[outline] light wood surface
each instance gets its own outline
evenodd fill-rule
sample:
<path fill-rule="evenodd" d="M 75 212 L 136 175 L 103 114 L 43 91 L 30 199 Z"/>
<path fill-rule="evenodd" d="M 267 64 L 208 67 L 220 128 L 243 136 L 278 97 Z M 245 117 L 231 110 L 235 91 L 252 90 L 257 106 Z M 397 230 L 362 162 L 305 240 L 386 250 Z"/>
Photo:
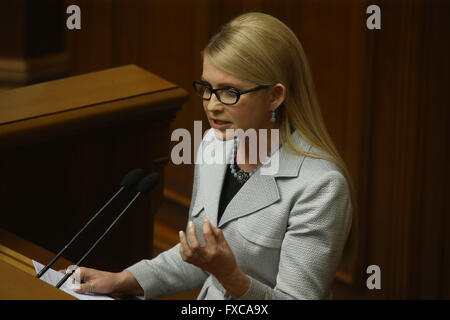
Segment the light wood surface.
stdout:
<path fill-rule="evenodd" d="M 32 259 L 43 264 L 47 264 L 54 257 L 54 253 L 20 237 L 10 232 L 0 228 L 0 260 L 7 262 L 27 273 L 34 276 L 36 273 L 32 261 Z M 65 268 L 73 263 L 69 260 L 63 257 L 61 257 L 54 265 L 52 268 L 56 270 L 64 269 Z"/>
<path fill-rule="evenodd" d="M 0 260 L 0 280 L 1 284 L 0 291 L 0 300 L 77 300 L 76 298 L 54 287 L 22 270 L 7 262 Z"/>
<path fill-rule="evenodd" d="M 50 252 L 16 236 L 0 228 L 0 300 L 60 300 L 77 300 L 76 298 L 36 278 L 36 273 L 32 262 L 32 258 L 37 261 L 46 264 L 53 254 Z M 62 258 L 51 268 L 59 267 L 61 269 L 71 264 L 68 260 Z M 28 253 L 30 256 L 23 255 Z"/>
<path fill-rule="evenodd" d="M 186 91 L 164 79 L 135 65 L 127 65 L 96 72 L 42 83 L 5 91 L 0 93 L 0 146 L 7 146 L 38 141 L 43 139 L 58 138 L 72 134 L 105 127 L 110 127 L 134 120 L 140 116 L 158 115 L 163 110 L 168 114 L 179 108 L 183 101 L 187 99 Z"/>
<path fill-rule="evenodd" d="M 0 100 L 9 107 L 1 109 L 0 118 L 1 125 L 13 122 L 67 111 L 79 108 L 85 108 L 91 106 L 151 93 L 176 88 L 175 85 L 135 65 L 127 65 L 91 73 L 33 85 L 0 93 Z"/>

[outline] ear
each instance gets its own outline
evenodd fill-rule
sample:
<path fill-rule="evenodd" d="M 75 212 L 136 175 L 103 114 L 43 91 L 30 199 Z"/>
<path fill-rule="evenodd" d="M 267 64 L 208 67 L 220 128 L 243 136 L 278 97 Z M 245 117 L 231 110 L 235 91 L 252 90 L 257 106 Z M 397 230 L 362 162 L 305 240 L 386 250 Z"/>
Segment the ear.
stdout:
<path fill-rule="evenodd" d="M 286 88 L 283 84 L 279 83 L 278 83 L 271 88 L 270 89 L 270 101 L 270 109 L 271 111 L 275 111 L 285 100 L 286 96 Z"/>

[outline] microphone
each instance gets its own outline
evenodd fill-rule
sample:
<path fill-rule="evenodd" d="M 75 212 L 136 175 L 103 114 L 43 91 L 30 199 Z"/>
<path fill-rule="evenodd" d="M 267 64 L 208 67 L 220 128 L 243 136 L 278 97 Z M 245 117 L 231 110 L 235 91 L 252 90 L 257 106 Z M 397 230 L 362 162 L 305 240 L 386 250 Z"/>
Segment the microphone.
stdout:
<path fill-rule="evenodd" d="M 86 228 L 118 195 L 124 190 L 130 190 L 136 185 L 143 174 L 143 170 L 139 168 L 136 168 L 127 173 L 122 180 L 120 184 L 121 187 L 113 196 L 82 228 L 58 253 L 35 277 L 40 278 L 56 261 L 67 249 L 73 242 Z"/>
<path fill-rule="evenodd" d="M 138 192 L 134 197 L 123 210 L 110 225 L 106 230 L 100 237 L 75 265 L 69 273 L 68 273 L 57 283 L 56 288 L 60 288 L 63 283 L 74 273 L 79 266 L 90 253 L 104 237 L 108 234 L 111 229 L 117 222 L 122 216 L 139 197 L 147 193 L 155 187 L 159 179 L 160 175 L 157 173 L 152 173 L 142 179 L 137 188 Z"/>

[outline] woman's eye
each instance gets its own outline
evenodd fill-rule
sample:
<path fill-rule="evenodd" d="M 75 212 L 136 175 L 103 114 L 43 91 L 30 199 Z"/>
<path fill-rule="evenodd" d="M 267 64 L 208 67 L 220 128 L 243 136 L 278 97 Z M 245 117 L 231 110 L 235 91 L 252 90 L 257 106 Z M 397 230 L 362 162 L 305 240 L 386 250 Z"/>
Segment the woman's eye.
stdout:
<path fill-rule="evenodd" d="M 231 96 L 235 96 L 235 92 L 230 90 L 226 90 L 224 91 L 223 91 L 222 95 L 225 96 L 229 97 Z"/>

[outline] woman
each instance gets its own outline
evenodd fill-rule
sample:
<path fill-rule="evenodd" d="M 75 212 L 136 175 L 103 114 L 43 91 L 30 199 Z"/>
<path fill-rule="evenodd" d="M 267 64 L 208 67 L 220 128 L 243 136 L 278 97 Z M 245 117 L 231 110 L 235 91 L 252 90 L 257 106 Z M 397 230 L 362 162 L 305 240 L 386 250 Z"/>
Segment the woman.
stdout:
<path fill-rule="evenodd" d="M 228 162 L 223 164 L 196 164 L 192 197 L 186 233 L 180 230 L 180 243 L 151 260 L 143 260 L 117 274 L 81 268 L 82 285 L 79 292 L 93 291 L 100 293 L 119 292 L 143 296 L 147 298 L 172 294 L 203 286 L 197 299 L 321 299 L 330 297 L 332 282 L 350 233 L 352 222 L 352 189 L 347 170 L 326 130 L 320 111 L 307 61 L 301 45 L 293 32 L 278 19 L 264 13 L 246 13 L 234 19 L 212 38 L 202 53 L 203 63 L 202 80 L 194 82 L 196 93 L 203 98 L 203 106 L 212 128 L 206 134 L 199 148 L 198 157 L 212 144 L 224 146 Z M 249 144 L 240 143 L 232 129 L 279 130 L 280 143 L 267 142 L 267 150 L 258 150 L 257 162 L 251 161 Z M 269 163 L 277 155 L 279 169 L 273 175 L 261 174 L 263 162 Z"/>

